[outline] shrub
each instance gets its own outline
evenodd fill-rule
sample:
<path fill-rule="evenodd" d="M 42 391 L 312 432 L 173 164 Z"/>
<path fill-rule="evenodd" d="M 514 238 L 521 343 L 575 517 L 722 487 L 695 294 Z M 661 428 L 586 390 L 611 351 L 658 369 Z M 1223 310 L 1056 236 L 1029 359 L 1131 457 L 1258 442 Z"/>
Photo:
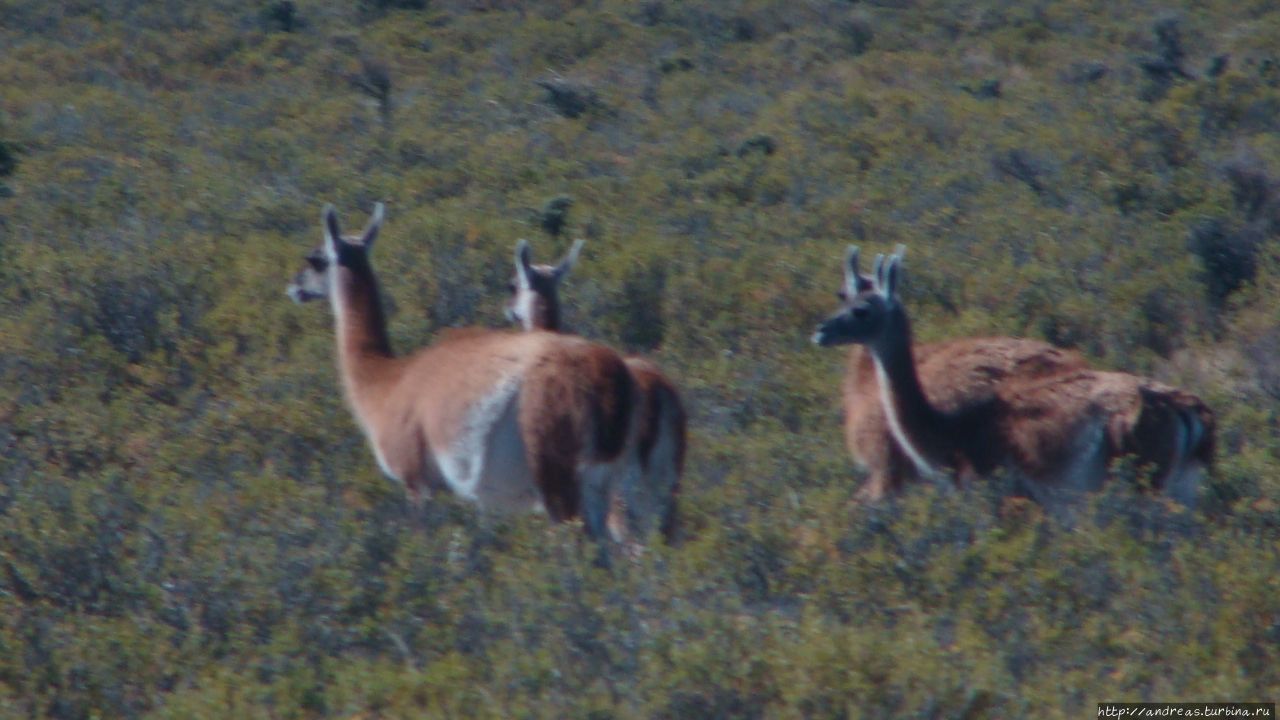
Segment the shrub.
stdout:
<path fill-rule="evenodd" d="M 600 101 L 594 89 L 584 84 L 558 77 L 537 80 L 537 84 L 546 90 L 548 103 L 560 114 L 568 118 L 577 118 L 590 110 L 600 107 Z"/>
<path fill-rule="evenodd" d="M 1276 8 L 1208 0 L 1174 26 L 1133 5 L 930 7 L 899 0 L 860 4 L 735 2 L 356 2 L 58 3 L 12 0 L 4 5 L 0 172 L 22 201 L 0 203 L 0 715 L 38 718 L 677 717 L 1078 717 L 1101 698 L 1261 697 L 1279 686 L 1280 454 L 1276 257 Z M 563 290 L 567 317 L 586 336 L 656 360 L 679 387 L 690 417 L 679 544 L 656 543 L 603 569 L 578 525 L 551 526 L 540 516 L 487 517 L 445 492 L 415 511 L 380 473 L 335 377 L 332 321 L 323 303 L 295 307 L 281 291 L 319 239 L 318 210 L 330 200 L 357 224 L 376 200 L 391 212 L 374 255 L 396 348 L 408 353 L 458 325 L 497 326 L 515 237 L 581 232 L 591 244 Z M 1101 493 L 1052 518 L 1002 476 L 960 490 L 920 485 L 876 506 L 853 501 L 862 477 L 844 448 L 839 389 L 846 356 L 810 345 L 812 325 L 830 309 L 846 242 L 871 255 L 908 243 L 906 296 L 920 340 L 1018 333 L 1076 347 L 1100 367 L 1140 371 L 1197 393 L 1216 411 L 1220 454 L 1195 510 L 1141 492 L 1142 470 L 1121 465 Z M 1125 59 L 1140 55 L 1191 75 L 1217 54 L 1232 57 L 1215 77 L 1171 79 L 1145 102 L 1153 77 Z"/>

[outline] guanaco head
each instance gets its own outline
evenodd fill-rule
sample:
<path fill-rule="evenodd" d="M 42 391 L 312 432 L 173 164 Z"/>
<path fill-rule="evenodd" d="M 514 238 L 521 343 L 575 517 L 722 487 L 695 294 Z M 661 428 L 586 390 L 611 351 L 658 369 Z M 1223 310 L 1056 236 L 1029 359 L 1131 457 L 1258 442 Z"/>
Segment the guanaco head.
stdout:
<path fill-rule="evenodd" d="M 890 328 L 889 316 L 898 304 L 896 290 L 900 272 L 900 265 L 905 248 L 901 246 L 890 256 L 877 255 L 872 276 L 868 278 L 858 273 L 858 247 L 850 246 L 846 254 L 845 271 L 845 286 L 840 292 L 842 304 L 838 311 L 820 324 L 812 338 L 814 343 L 823 346 L 855 343 L 860 344 L 873 344 Z"/>
<path fill-rule="evenodd" d="M 508 287 L 509 295 L 505 305 L 505 313 L 508 320 L 519 324 L 526 330 L 542 329 L 555 331 L 560 329 L 560 316 L 558 294 L 558 284 L 574 266 L 585 241 L 580 239 L 576 241 L 566 256 L 554 265 L 532 264 L 531 251 L 527 240 L 522 239 L 517 242 L 515 257 L 515 273 Z"/>
<path fill-rule="evenodd" d="M 341 232 L 335 208 L 332 204 L 325 204 L 322 219 L 324 238 L 322 244 L 307 254 L 305 267 L 296 274 L 286 290 L 287 295 L 297 303 L 328 298 L 331 284 L 329 270 L 334 265 L 367 268 L 367 252 L 377 237 L 384 215 L 384 204 L 376 203 L 370 222 L 359 236 L 344 236 Z"/>

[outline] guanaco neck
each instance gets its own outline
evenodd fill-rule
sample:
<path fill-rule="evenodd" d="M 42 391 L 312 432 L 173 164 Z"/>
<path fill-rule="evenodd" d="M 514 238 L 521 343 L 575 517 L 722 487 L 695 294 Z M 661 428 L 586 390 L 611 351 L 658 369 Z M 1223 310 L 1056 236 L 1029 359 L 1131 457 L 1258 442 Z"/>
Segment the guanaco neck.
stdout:
<path fill-rule="evenodd" d="M 910 322 L 900 305 L 890 310 L 884 321 L 890 325 L 877 341 L 867 344 L 875 366 L 880 400 L 891 432 L 903 451 L 925 478 L 932 478 L 953 467 L 955 457 L 949 418 L 930 403 L 923 390 L 914 361 Z"/>
<path fill-rule="evenodd" d="M 376 402 L 382 391 L 395 377 L 398 364 L 393 355 L 386 329 L 386 322 L 376 279 L 365 258 L 359 257 L 345 265 L 335 265 L 333 269 L 331 298 L 335 320 L 339 371 L 348 401 L 366 427 L 371 402 Z"/>
<path fill-rule="evenodd" d="M 553 291 L 549 293 L 535 290 L 526 290 L 532 293 L 532 298 L 528 305 L 528 311 L 527 316 L 524 320 L 525 331 L 538 330 L 558 333 L 563 331 L 558 295 Z"/>
<path fill-rule="evenodd" d="M 557 295 L 553 292 L 549 294 L 537 293 L 534 300 L 531 304 L 531 317 L 529 318 L 528 329 L 556 332 L 562 332 L 562 325 L 560 307 Z"/>
<path fill-rule="evenodd" d="M 555 332 L 560 332 L 562 328 L 561 316 L 559 304 L 556 298 L 553 297 L 544 299 L 544 302 L 536 304 L 536 317 L 534 323 L 534 328 Z"/>

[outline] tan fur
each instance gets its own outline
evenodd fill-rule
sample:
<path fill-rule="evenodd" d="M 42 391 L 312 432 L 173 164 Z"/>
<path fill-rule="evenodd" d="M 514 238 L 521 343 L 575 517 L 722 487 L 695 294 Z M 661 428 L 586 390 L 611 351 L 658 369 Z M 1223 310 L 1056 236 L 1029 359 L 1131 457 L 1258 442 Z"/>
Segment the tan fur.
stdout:
<path fill-rule="evenodd" d="M 635 381 L 641 398 L 636 417 L 640 429 L 638 439 L 642 464 L 651 461 L 650 455 L 659 438 L 663 416 L 664 406 L 670 407 L 677 422 L 674 435 L 679 438 L 674 455 L 677 468 L 683 468 L 685 448 L 685 428 L 687 420 L 678 392 L 671 382 L 651 360 L 637 356 L 626 356 L 625 362 Z"/>
<path fill-rule="evenodd" d="M 538 359 L 530 370 L 520 401 L 520 425 L 529 433 L 525 443 L 538 453 L 531 453 L 530 462 L 553 518 L 576 516 L 577 488 L 564 480 L 572 478 L 578 462 L 610 463 L 618 459 L 626 444 L 632 409 L 633 382 L 624 362 L 610 350 L 570 336 L 551 335 L 555 340 L 555 351 Z M 560 408 L 551 413 L 547 408 Z"/>
<path fill-rule="evenodd" d="M 1208 467 L 1213 462 L 1215 422 L 1212 412 L 1195 396 L 1153 380 L 1123 373 L 1080 370 L 1042 378 L 1018 378 L 1001 386 L 992 412 L 999 422 L 999 437 L 1004 443 L 1003 453 L 1030 478 L 1051 482 L 1055 471 L 1071 460 L 1075 432 L 1094 423 L 1103 431 L 1105 462 L 1131 455 L 1140 467 L 1150 470 L 1153 488 L 1167 490 L 1174 474 L 1184 472 L 1184 466 Z M 1187 435 L 1194 423 L 1199 423 L 1198 438 Z M 1178 498 L 1190 503 L 1194 498 Z"/>
<path fill-rule="evenodd" d="M 629 482 L 613 489 L 608 526 L 616 539 L 646 534 L 651 516 L 656 516 L 658 528 L 669 541 L 675 535 L 677 520 L 676 507 L 686 448 L 687 418 L 677 390 L 656 364 L 642 357 L 627 356 L 625 362 L 636 388 L 630 426 L 632 430 L 628 453 L 638 467 L 634 469 L 639 485 Z M 582 242 L 578 240 L 569 256 L 556 265 L 540 265 L 531 263 L 527 242 L 521 241 L 516 251 L 516 273 L 511 283 L 511 294 L 506 303 L 508 317 L 529 330 L 562 332 L 558 285 L 575 261 Z"/>
<path fill-rule="evenodd" d="M 622 359 L 610 349 L 578 338 L 545 332 L 520 333 L 472 329 L 442 333 L 440 341 L 409 356 L 393 357 L 387 344 L 376 281 L 365 257 L 381 216 L 380 208 L 364 240 L 348 238 L 328 242 L 328 265 L 310 262 L 290 287 L 289 294 L 299 301 L 329 297 L 335 310 L 339 368 L 346 399 L 370 441 L 384 471 L 404 483 L 410 498 L 418 502 L 431 491 L 449 487 L 468 494 L 483 507 L 503 510 L 543 507 L 556 522 L 584 515 L 588 534 L 602 537 L 607 508 L 584 497 L 583 478 L 613 472 L 628 438 L 634 389 L 631 375 Z M 336 236 L 336 215 L 326 208 L 326 222 Z"/>
<path fill-rule="evenodd" d="M 1215 418 L 1197 397 L 1146 378 L 1120 373 L 1088 370 L 1077 355 L 1030 341 L 1007 339 L 965 339 L 913 349 L 908 317 L 896 294 L 901 254 L 877 259 L 876 280 L 864 283 L 856 277 L 857 251 L 847 254 L 845 306 L 820 326 L 813 340 L 820 345 L 855 343 L 867 348 L 851 355 L 845 397 L 850 412 L 847 428 L 851 450 L 873 469 L 873 477 L 863 494 L 874 497 L 896 488 L 910 471 L 955 474 L 961 480 L 1009 469 L 1032 495 L 1046 504 L 1101 485 L 1113 460 L 1126 455 L 1152 470 L 1153 485 L 1186 505 L 1194 502 L 1198 479 L 1213 461 Z M 883 416 L 877 418 L 873 408 L 878 405 Z"/>
<path fill-rule="evenodd" d="M 625 361 L 636 383 L 638 400 L 632 421 L 637 427 L 637 447 L 642 474 L 649 479 L 647 483 L 652 492 L 662 498 L 658 528 L 667 540 L 672 540 L 677 530 L 677 502 L 687 446 L 687 417 L 677 389 L 653 362 L 641 357 L 627 356 Z M 659 446 L 664 434 L 673 445 L 668 451 L 671 457 L 658 457 Z M 663 480 L 655 479 L 665 472 L 671 476 Z"/>
<path fill-rule="evenodd" d="M 992 399 L 998 385 L 1011 377 L 1034 378 L 1085 366 L 1085 361 L 1078 353 L 1060 349 L 1038 340 L 998 338 L 969 338 L 917 345 L 913 351 L 927 398 L 941 409 L 951 410 Z M 856 462 L 868 472 L 868 478 L 858 494 L 861 499 L 875 501 L 900 490 L 909 482 L 917 478 L 917 474 L 895 443 L 887 426 L 872 359 L 864 348 L 855 345 L 850 351 L 842 392 L 844 402 L 846 443 Z"/>
<path fill-rule="evenodd" d="M 433 449 L 452 447 L 473 403 L 505 378 L 521 378 L 518 416 L 529 463 L 548 513 L 556 520 L 567 520 L 579 514 L 575 476 L 579 462 L 611 462 L 620 454 L 629 419 L 631 379 L 621 359 L 607 348 L 551 333 L 528 334 L 493 331 L 449 333 L 443 341 L 404 358 L 352 357 L 348 352 L 343 382 L 349 402 L 394 477 L 403 481 L 412 496 L 445 487 L 432 457 Z"/>

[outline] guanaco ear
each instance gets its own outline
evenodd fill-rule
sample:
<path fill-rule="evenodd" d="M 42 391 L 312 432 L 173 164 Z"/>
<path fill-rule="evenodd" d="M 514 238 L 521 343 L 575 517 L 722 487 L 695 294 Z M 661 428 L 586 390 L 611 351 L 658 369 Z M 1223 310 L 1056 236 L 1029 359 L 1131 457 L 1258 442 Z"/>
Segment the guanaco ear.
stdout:
<path fill-rule="evenodd" d="M 889 257 L 884 263 L 882 271 L 880 275 L 879 290 L 882 296 L 889 300 L 897 301 L 897 285 L 900 278 L 900 272 L 901 256 L 895 254 Z"/>
<path fill-rule="evenodd" d="M 519 285 L 522 289 L 530 287 L 530 277 L 532 273 L 531 250 L 528 241 L 523 238 L 518 240 L 515 253 L 515 267 Z"/>
<path fill-rule="evenodd" d="M 584 239 L 577 239 L 566 256 L 557 264 L 553 270 L 553 279 L 558 283 L 573 268 L 585 243 Z"/>
<path fill-rule="evenodd" d="M 856 296 L 859 291 L 860 269 L 860 248 L 855 245 L 848 245 L 846 252 L 844 266 L 844 298 L 850 299 Z"/>
<path fill-rule="evenodd" d="M 361 244 L 368 250 L 376 239 L 385 216 L 385 207 L 383 203 L 379 202 L 375 204 L 373 213 L 367 225 L 362 234 Z"/>
<path fill-rule="evenodd" d="M 341 242 L 342 235 L 335 207 L 330 203 L 326 203 L 322 212 L 322 225 L 324 232 L 324 248 L 325 254 L 330 262 L 336 262 L 338 255 L 338 243 Z"/>

